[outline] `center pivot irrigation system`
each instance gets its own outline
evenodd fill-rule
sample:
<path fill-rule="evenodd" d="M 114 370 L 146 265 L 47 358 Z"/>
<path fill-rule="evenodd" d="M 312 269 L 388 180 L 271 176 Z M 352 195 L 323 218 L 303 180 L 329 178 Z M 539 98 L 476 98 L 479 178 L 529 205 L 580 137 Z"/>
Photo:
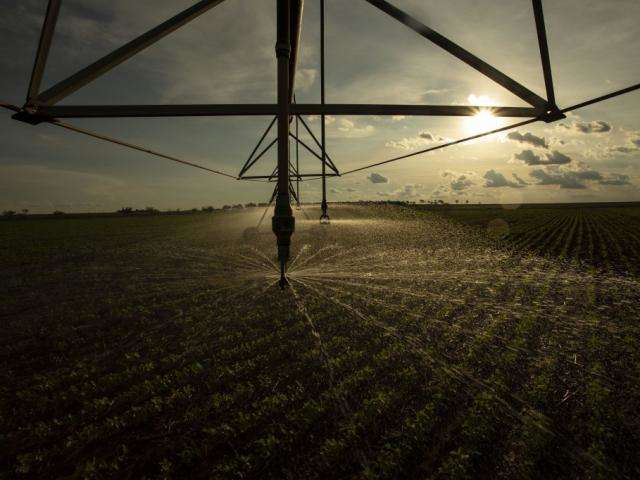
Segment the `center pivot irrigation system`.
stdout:
<path fill-rule="evenodd" d="M 493 107 L 446 105 L 325 104 L 325 0 L 320 0 L 320 70 L 321 96 L 319 104 L 298 104 L 295 100 L 295 77 L 301 34 L 304 0 L 277 0 L 277 40 L 275 50 L 277 61 L 277 104 L 135 105 L 98 105 L 58 106 L 58 102 L 179 28 L 220 4 L 225 0 L 202 0 L 45 91 L 39 91 L 62 0 L 49 0 L 25 105 L 21 108 L 1 101 L 0 106 L 15 112 L 14 119 L 35 125 L 45 122 L 70 130 L 237 180 L 275 182 L 275 187 L 270 204 L 275 200 L 272 228 L 277 240 L 281 289 L 288 285 L 285 274 L 295 222 L 291 206 L 291 197 L 299 203 L 300 181 L 322 180 L 321 223 L 328 223 L 326 187 L 327 177 L 342 176 L 540 121 L 550 123 L 566 117 L 565 113 L 639 89 L 640 83 L 566 108 L 559 108 L 556 104 L 541 0 L 532 0 L 546 93 L 546 100 L 518 82 L 385 0 L 362 0 L 391 17 L 497 83 L 526 102 L 529 107 Z M 193 117 L 198 116 L 274 116 L 237 176 L 226 173 L 64 123 L 60 118 L 167 117 Z M 427 116 L 472 116 L 488 109 L 493 116 L 527 118 L 520 122 L 341 173 L 326 151 L 326 115 Z M 277 163 L 271 175 L 246 175 L 256 162 L 277 142 Z M 299 148 L 300 144 L 321 162 L 321 172 L 301 173 L 299 166 Z M 320 116 L 320 140 L 314 134 L 302 115 Z M 258 153 L 267 135 L 277 121 L 277 138 Z M 314 149 L 299 139 L 300 123 L 315 142 Z M 295 163 L 290 160 L 290 138 L 295 141 Z M 297 184 L 294 190 L 292 180 Z"/>

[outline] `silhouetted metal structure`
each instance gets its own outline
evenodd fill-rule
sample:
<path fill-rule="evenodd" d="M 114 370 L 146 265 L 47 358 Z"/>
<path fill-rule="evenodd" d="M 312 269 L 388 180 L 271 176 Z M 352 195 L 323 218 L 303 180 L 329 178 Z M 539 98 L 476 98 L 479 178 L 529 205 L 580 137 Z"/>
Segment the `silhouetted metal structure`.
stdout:
<path fill-rule="evenodd" d="M 532 0 L 546 93 L 546 100 L 523 85 L 385 0 L 362 0 L 388 15 L 500 85 L 526 102 L 528 107 L 492 107 L 443 105 L 326 104 L 325 75 L 325 0 L 320 0 L 320 104 L 298 104 L 295 100 L 295 76 L 301 35 L 304 0 L 277 0 L 277 100 L 277 104 L 155 105 L 99 105 L 61 106 L 56 104 L 71 94 L 189 22 L 222 3 L 225 0 L 202 0 L 64 80 L 41 92 L 40 87 L 62 0 L 49 0 L 25 104 L 22 108 L 2 102 L 0 106 L 15 111 L 13 118 L 32 124 L 47 122 L 96 138 L 239 180 L 276 182 L 271 201 L 275 200 L 272 228 L 276 237 L 281 274 L 280 287 L 286 286 L 285 274 L 295 222 L 291 206 L 292 197 L 300 204 L 300 181 L 320 179 L 322 183 L 321 223 L 329 223 L 326 189 L 328 177 L 345 175 L 539 121 L 551 122 L 564 118 L 566 113 L 640 88 L 638 84 L 561 110 L 556 104 L 542 5 L 542 0 Z M 186 116 L 274 116 L 237 176 L 209 168 L 64 123 L 59 119 L 68 118 L 155 117 L 181 117 Z M 326 115 L 472 116 L 487 108 L 496 117 L 526 117 L 524 121 L 341 173 L 326 151 Z M 249 170 L 277 143 L 277 163 L 271 175 L 246 175 Z M 299 146 L 318 158 L 321 168 L 320 173 L 300 173 Z M 304 115 L 320 115 L 320 140 L 303 119 Z M 299 132 L 300 123 L 313 139 L 319 153 L 300 139 Z M 263 142 L 276 123 L 278 137 L 261 150 Z M 291 163 L 289 138 L 295 139 L 296 164 Z M 295 133 L 290 130 L 295 123 Z"/>

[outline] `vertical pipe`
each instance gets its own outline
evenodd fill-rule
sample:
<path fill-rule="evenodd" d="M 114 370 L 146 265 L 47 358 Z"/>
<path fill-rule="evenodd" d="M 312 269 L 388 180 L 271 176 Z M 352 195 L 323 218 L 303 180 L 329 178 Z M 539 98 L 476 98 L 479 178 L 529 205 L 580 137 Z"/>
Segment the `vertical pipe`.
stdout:
<path fill-rule="evenodd" d="M 299 161 L 299 119 L 297 115 L 295 118 L 295 124 L 296 146 L 296 171 L 297 175 L 296 180 L 296 197 L 298 209 L 300 206 L 300 179 L 299 172 L 300 174 Z"/>
<path fill-rule="evenodd" d="M 322 197 L 321 210 L 322 208 L 321 222 L 328 222 L 326 190 L 326 119 L 324 113 L 321 116 L 321 129 L 322 171 Z M 321 104 L 324 105 L 326 100 L 325 95 L 325 0 L 320 0 L 320 53 L 321 89 Z"/>
<path fill-rule="evenodd" d="M 282 289 L 287 284 L 285 274 L 286 263 L 289 258 L 291 236 L 294 232 L 295 222 L 290 204 L 289 187 L 289 126 L 290 120 L 289 81 L 291 42 L 290 27 L 290 0 L 277 0 L 277 41 L 276 45 L 277 65 L 278 127 L 277 197 L 272 222 L 272 228 L 277 240 L 278 252 L 281 274 L 280 285 Z"/>

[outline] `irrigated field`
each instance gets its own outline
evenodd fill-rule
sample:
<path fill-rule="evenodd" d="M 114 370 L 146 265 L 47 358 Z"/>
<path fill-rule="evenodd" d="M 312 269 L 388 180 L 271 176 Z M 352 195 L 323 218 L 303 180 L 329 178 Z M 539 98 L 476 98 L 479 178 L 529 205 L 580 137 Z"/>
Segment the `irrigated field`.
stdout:
<path fill-rule="evenodd" d="M 638 258 L 638 212 L 621 212 L 537 215 L 524 227 L 511 227 L 512 244 L 494 240 L 483 228 L 471 227 L 435 212 L 396 207 L 335 206 L 331 226 L 319 226 L 315 209 L 299 212 L 291 265 L 291 287 L 283 293 L 277 289 L 273 239 L 267 221 L 259 233 L 254 229 L 263 211 L 129 218 L 44 219 L 0 222 L 1 301 L 0 306 L 0 473 L 1 478 L 310 478 L 638 478 L 640 474 L 640 282 L 638 278 L 512 248 L 515 242 L 547 245 L 542 251 L 588 252 L 588 259 Z M 626 250 L 631 234 L 636 250 Z"/>
<path fill-rule="evenodd" d="M 476 227 L 485 228 L 490 236 L 502 239 L 504 244 L 512 246 L 518 251 L 528 251 L 547 256 L 573 260 L 602 269 L 627 274 L 640 274 L 640 204 L 613 204 L 533 205 L 497 207 L 481 206 L 456 206 L 438 207 L 436 211 L 444 216 Z"/>

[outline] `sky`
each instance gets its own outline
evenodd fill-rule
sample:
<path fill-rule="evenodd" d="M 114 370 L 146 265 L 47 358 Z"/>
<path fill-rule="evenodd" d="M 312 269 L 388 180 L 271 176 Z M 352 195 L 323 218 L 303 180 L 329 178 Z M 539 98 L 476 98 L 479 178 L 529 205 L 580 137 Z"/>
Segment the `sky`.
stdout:
<path fill-rule="evenodd" d="M 567 119 L 551 124 L 542 123 L 328 181 L 329 201 L 394 200 L 498 203 L 640 201 L 640 91 L 573 112 Z M 273 185 L 228 179 L 75 134 L 51 125 L 32 126 L 11 120 L 9 111 L 0 111 L 0 210 L 62 211 L 112 211 L 123 207 L 172 209 L 267 201 Z M 63 100 L 60 105 L 95 104 L 269 103 L 276 101 L 275 0 L 228 0 Z M 468 104 L 524 106 L 520 99 L 362 0 L 327 0 L 327 103 Z M 557 101 L 561 108 L 637 83 L 640 78 L 640 3 L 636 0 L 597 1 L 593 0 L 544 1 L 544 6 Z M 544 85 L 530 0 L 392 0 L 392 3 L 544 97 Z M 192 4 L 195 0 L 64 0 L 43 83 L 44 90 Z M 233 117 L 225 118 L 121 119 L 72 119 L 70 123 L 217 169 L 236 174 L 271 119 L 263 117 Z M 327 118 L 327 149 L 338 168 L 344 171 L 510 123 L 520 119 L 429 117 L 340 117 Z M 46 0 L 3 0 L 0 6 L 0 100 L 23 105 L 46 5 Z M 300 103 L 319 103 L 319 0 L 306 0 L 296 95 Z M 302 201 L 320 200 L 320 182 L 301 183 Z M 254 174 L 270 173 L 276 161 L 275 148 L 255 166 Z M 319 170 L 318 160 L 301 151 L 301 168 L 310 174 Z M 309 117 L 310 126 L 319 135 L 319 118 Z"/>

